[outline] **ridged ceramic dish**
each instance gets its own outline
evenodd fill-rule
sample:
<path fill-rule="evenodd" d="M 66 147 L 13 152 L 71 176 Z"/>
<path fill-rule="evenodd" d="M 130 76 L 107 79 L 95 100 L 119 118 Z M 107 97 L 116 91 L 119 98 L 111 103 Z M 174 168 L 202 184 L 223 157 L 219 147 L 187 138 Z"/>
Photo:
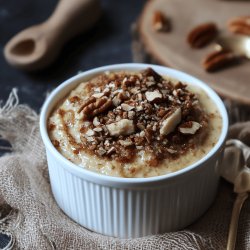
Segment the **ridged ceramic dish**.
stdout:
<path fill-rule="evenodd" d="M 71 218 L 86 228 L 106 235 L 124 238 L 132 238 L 182 229 L 196 220 L 207 210 L 215 198 L 219 177 L 215 167 L 221 155 L 228 128 L 228 117 L 223 103 L 216 93 L 204 83 L 193 77 L 179 71 L 160 66 L 143 64 L 119 64 L 99 68 L 82 73 L 66 81 L 53 91 L 43 106 L 40 119 L 40 128 L 43 141 L 45 145 L 52 189 L 55 199 L 62 210 Z M 57 103 L 79 83 L 105 71 L 128 70 L 139 71 L 151 67 L 160 74 L 169 76 L 202 88 L 215 103 L 222 117 L 222 130 L 218 142 L 206 156 L 192 165 L 173 173 L 161 176 L 146 178 L 124 178 L 107 176 L 89 171 L 72 163 L 62 156 L 53 146 L 48 136 L 47 127 L 47 119 Z"/>

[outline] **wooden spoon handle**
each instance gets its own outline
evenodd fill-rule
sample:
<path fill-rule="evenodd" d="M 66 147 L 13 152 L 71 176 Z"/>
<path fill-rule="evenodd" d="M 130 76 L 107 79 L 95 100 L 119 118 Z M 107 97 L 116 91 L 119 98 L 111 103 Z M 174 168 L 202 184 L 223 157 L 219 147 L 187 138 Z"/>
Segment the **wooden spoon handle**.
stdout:
<path fill-rule="evenodd" d="M 248 197 L 248 193 L 239 193 L 234 203 L 231 219 L 229 230 L 227 245 L 227 250 L 234 250 L 235 248 L 235 246 L 237 235 L 238 224 L 240 212 L 243 204 Z"/>
<path fill-rule="evenodd" d="M 101 13 L 101 6 L 99 0 L 60 0 L 55 10 L 48 20 L 40 24 L 28 28 L 20 32 L 7 43 L 4 49 L 4 54 L 7 61 L 12 65 L 18 68 L 31 71 L 41 69 L 47 66 L 53 62 L 59 53 L 63 45 L 74 36 L 89 29 L 98 19 Z"/>
<path fill-rule="evenodd" d="M 92 26 L 97 20 L 100 16 L 101 12 L 100 0 L 60 0 L 55 10 L 48 20 L 44 24 L 48 30 L 53 30 L 54 37 L 60 36 L 60 38 L 64 40 L 64 42 L 77 34 L 86 30 Z"/>

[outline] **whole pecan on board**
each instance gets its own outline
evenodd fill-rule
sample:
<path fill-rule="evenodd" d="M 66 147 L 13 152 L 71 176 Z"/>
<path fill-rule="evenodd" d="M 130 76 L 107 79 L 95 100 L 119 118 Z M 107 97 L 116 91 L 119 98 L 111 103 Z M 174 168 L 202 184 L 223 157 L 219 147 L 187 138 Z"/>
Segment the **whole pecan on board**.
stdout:
<path fill-rule="evenodd" d="M 205 70 L 209 72 L 214 72 L 218 70 L 229 66 L 234 64 L 239 61 L 238 60 L 239 58 L 232 52 L 230 50 L 222 49 L 223 50 L 215 51 L 207 55 L 203 61 L 202 64 Z"/>
<path fill-rule="evenodd" d="M 162 32 L 166 32 L 170 31 L 170 22 L 169 18 L 167 18 L 165 14 L 164 14 L 160 11 L 156 11 L 153 13 L 152 24 L 153 28 L 155 31 Z"/>
<path fill-rule="evenodd" d="M 240 16 L 238 17 L 232 18 L 228 23 L 228 27 L 229 31 L 233 33 L 246 35 L 250 35 L 250 16 Z"/>
<path fill-rule="evenodd" d="M 201 48 L 205 46 L 215 39 L 218 33 L 218 29 L 216 24 L 212 22 L 208 22 L 208 23 L 201 24 L 192 29 L 188 34 L 187 39 L 187 41 L 192 48 Z"/>

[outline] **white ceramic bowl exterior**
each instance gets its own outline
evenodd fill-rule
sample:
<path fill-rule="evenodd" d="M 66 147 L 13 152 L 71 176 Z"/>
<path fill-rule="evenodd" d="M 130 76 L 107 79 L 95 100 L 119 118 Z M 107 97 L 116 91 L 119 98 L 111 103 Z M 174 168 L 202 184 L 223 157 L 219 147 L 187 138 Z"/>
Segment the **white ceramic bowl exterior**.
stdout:
<path fill-rule="evenodd" d="M 43 106 L 40 119 L 40 130 L 46 150 L 52 190 L 57 203 L 66 214 L 84 227 L 102 234 L 123 238 L 132 238 L 181 229 L 195 221 L 207 210 L 215 198 L 219 177 L 215 167 L 221 155 L 228 128 L 228 117 L 224 106 L 221 100 L 214 91 L 201 81 L 193 77 L 179 71 L 160 66 L 143 64 L 119 64 L 99 68 L 82 73 L 66 81 L 54 90 Z M 72 163 L 62 156 L 53 146 L 48 136 L 47 129 L 47 120 L 55 105 L 79 83 L 84 80 L 88 80 L 95 75 L 110 70 L 142 70 L 150 66 L 162 75 L 166 75 L 200 87 L 204 90 L 217 105 L 223 120 L 222 132 L 218 142 L 208 154 L 196 163 L 176 172 L 161 176 L 146 178 L 123 178 L 106 176 L 87 170 Z"/>

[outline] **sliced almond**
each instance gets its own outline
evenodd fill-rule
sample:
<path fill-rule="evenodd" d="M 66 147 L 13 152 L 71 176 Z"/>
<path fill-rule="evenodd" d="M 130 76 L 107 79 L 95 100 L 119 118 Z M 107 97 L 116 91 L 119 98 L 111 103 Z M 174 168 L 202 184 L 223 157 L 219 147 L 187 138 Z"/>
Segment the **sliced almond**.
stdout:
<path fill-rule="evenodd" d="M 178 152 L 177 151 L 170 148 L 166 148 L 166 149 L 170 154 L 174 154 Z"/>
<path fill-rule="evenodd" d="M 179 127 L 179 131 L 184 134 L 194 134 L 199 130 L 202 125 L 197 122 L 193 121 L 190 121 L 186 123 Z"/>
<path fill-rule="evenodd" d="M 141 106 L 136 106 L 136 111 L 142 111 L 143 109 L 143 107 Z"/>
<path fill-rule="evenodd" d="M 92 96 L 96 98 L 100 98 L 105 95 L 104 94 L 104 93 L 96 93 L 92 95 Z"/>
<path fill-rule="evenodd" d="M 97 151 L 98 155 L 103 156 L 105 154 L 106 154 L 107 151 L 103 148 L 101 146 Z"/>
<path fill-rule="evenodd" d="M 100 123 L 98 117 L 95 117 L 93 120 L 93 125 L 96 126 L 100 125 Z"/>
<path fill-rule="evenodd" d="M 119 143 L 123 146 L 128 147 L 126 146 L 130 146 L 134 143 L 130 140 L 120 140 Z"/>
<path fill-rule="evenodd" d="M 162 98 L 162 94 L 157 90 L 153 91 L 148 91 L 145 93 L 146 97 L 146 99 L 150 102 L 152 102 L 156 100 L 156 99 L 160 99 Z"/>
<path fill-rule="evenodd" d="M 162 125 L 160 129 L 160 134 L 162 135 L 166 135 L 174 131 L 175 127 L 181 122 L 181 108 L 177 108 L 173 113 L 162 122 Z"/>
<path fill-rule="evenodd" d="M 115 147 L 111 147 L 107 152 L 107 155 L 111 155 L 111 154 L 116 152 L 116 148 Z"/>
<path fill-rule="evenodd" d="M 125 103 L 122 103 L 121 106 L 124 111 L 129 111 L 133 109 L 134 109 L 134 107 L 129 105 Z"/>
<path fill-rule="evenodd" d="M 146 84 L 147 88 L 148 87 L 155 85 L 157 83 L 154 81 L 147 81 Z"/>
<path fill-rule="evenodd" d="M 121 120 L 114 123 L 113 123 L 106 125 L 107 128 L 111 136 L 128 135 L 133 134 L 135 130 L 134 125 L 132 120 L 126 119 L 121 119 Z"/>
<path fill-rule="evenodd" d="M 116 96 L 112 99 L 112 101 L 114 106 L 117 106 L 115 107 L 119 106 L 122 101 Z"/>
<path fill-rule="evenodd" d="M 89 136 L 93 136 L 95 133 L 93 130 L 89 129 L 88 131 L 87 129 L 86 135 Z"/>
<path fill-rule="evenodd" d="M 92 129 L 97 132 L 101 132 L 102 130 L 102 128 L 101 127 L 97 127 L 97 128 Z"/>

